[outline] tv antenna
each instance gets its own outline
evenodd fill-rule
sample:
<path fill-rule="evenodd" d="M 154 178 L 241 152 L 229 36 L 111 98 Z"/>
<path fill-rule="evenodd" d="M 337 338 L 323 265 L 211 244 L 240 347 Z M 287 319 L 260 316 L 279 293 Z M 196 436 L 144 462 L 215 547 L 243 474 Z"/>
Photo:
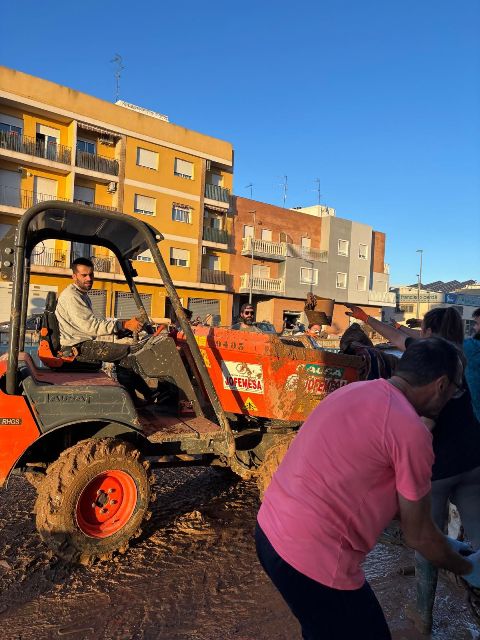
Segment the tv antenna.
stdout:
<path fill-rule="evenodd" d="M 317 193 L 318 201 L 318 205 L 320 208 L 321 204 L 321 183 L 320 178 L 318 178 L 313 181 L 317 184 L 317 188 L 315 190 Z"/>
<path fill-rule="evenodd" d="M 120 83 L 121 73 L 125 68 L 122 57 L 117 52 L 114 57 L 110 62 L 115 64 L 114 79 L 115 77 L 115 97 L 114 101 L 115 103 L 119 100 L 120 96 Z"/>
<path fill-rule="evenodd" d="M 284 178 L 284 181 L 279 185 L 283 187 L 283 208 L 287 207 L 286 206 L 287 195 L 288 189 L 288 178 L 286 175 L 282 178 Z"/>
<path fill-rule="evenodd" d="M 246 184 L 245 189 L 250 189 L 250 199 L 253 199 L 253 183 L 251 183 L 247 185 Z"/>

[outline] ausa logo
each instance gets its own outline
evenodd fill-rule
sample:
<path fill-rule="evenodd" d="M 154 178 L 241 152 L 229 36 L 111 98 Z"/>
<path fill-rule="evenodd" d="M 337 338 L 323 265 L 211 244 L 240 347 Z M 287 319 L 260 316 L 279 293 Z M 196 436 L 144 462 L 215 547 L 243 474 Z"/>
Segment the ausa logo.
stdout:
<path fill-rule="evenodd" d="M 70 394 L 61 393 L 57 394 L 48 394 L 48 403 L 60 403 L 77 404 L 75 403 L 83 404 L 87 404 L 91 402 L 92 398 L 91 394 Z"/>

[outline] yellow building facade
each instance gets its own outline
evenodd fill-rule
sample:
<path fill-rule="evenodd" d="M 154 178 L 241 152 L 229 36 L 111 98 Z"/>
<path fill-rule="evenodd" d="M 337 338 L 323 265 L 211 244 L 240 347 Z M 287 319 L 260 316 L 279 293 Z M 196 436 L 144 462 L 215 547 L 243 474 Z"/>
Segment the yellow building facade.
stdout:
<path fill-rule="evenodd" d="M 218 324 L 229 324 L 232 310 L 231 284 L 229 280 L 231 241 L 230 195 L 233 177 L 233 150 L 230 143 L 195 132 L 169 122 L 166 116 L 123 102 L 112 104 L 63 86 L 0 66 L 0 225 L 14 225 L 29 206 L 47 200 L 58 199 L 117 210 L 138 217 L 159 230 L 164 236 L 160 249 L 184 306 L 191 308 L 195 316 L 211 315 Z M 60 291 L 71 282 L 70 262 L 76 257 L 84 256 L 93 258 L 96 274 L 95 290 L 91 296 L 96 309 L 107 316 L 123 317 L 131 311 L 133 303 L 116 260 L 107 250 L 98 247 L 48 240 L 36 248 L 32 260 L 32 283 Z M 133 262 L 138 274 L 136 282 L 147 309 L 153 318 L 169 316 L 169 302 L 150 255 L 146 253 Z"/>

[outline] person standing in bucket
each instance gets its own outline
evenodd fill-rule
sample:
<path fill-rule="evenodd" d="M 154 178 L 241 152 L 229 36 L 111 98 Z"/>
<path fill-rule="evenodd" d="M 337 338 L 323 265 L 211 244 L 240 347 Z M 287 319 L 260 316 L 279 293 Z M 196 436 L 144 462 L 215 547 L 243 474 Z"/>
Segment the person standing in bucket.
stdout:
<path fill-rule="evenodd" d="M 406 542 L 433 563 L 462 576 L 473 586 L 480 587 L 480 551 L 464 558 L 459 552 L 467 553 L 467 545 L 444 536 L 432 521 L 430 501 L 431 467 L 433 462 L 432 435 L 419 416 L 435 418 L 462 384 L 463 356 L 456 346 L 441 338 L 430 338 L 417 341 L 408 348 L 392 378 L 353 383 L 330 394 L 310 415 L 295 438 L 266 492 L 257 518 L 256 545 L 260 562 L 300 623 L 304 640 L 390 640 L 391 636 L 382 610 L 364 575 L 362 564 L 384 527 L 399 513 Z"/>

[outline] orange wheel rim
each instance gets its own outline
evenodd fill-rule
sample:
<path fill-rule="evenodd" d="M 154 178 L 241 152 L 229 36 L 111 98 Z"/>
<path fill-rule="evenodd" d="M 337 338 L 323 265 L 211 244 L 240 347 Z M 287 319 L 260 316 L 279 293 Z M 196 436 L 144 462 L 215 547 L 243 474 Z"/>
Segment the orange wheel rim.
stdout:
<path fill-rule="evenodd" d="M 136 505 L 138 492 L 135 482 L 128 473 L 118 470 L 108 470 L 94 477 L 83 490 L 78 499 L 76 510 L 77 523 L 81 531 L 86 535 L 93 538 L 105 538 L 116 533 L 130 520 Z"/>

